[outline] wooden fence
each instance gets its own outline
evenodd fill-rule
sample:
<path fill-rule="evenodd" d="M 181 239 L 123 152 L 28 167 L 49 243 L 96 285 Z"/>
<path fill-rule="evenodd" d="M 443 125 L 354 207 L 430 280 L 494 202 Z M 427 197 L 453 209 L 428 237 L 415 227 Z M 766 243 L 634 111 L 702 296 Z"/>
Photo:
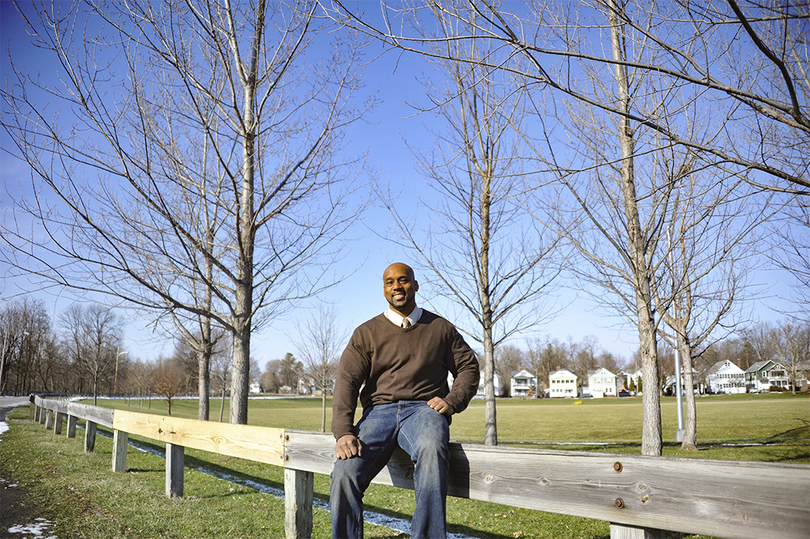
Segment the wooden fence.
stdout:
<path fill-rule="evenodd" d="M 450 495 L 535 510 L 610 521 L 610 539 L 663 537 L 665 530 L 727 538 L 773 539 L 810 538 L 810 465 L 728 461 L 522 449 L 451 443 Z M 68 437 L 75 437 L 77 419 L 86 420 L 85 451 L 93 451 L 97 424 L 113 430 L 112 471 L 126 471 L 127 434 L 132 433 L 166 443 L 166 496 L 183 496 L 184 447 L 192 448 L 285 467 L 286 534 L 288 538 L 310 537 L 312 528 L 313 473 L 330 474 L 334 461 L 334 439 L 328 434 L 201 421 L 115 410 L 64 401 L 33 398 L 35 418 L 59 435 L 66 418 Z M 398 451 L 374 482 L 413 490 L 413 467 L 407 454 Z"/>

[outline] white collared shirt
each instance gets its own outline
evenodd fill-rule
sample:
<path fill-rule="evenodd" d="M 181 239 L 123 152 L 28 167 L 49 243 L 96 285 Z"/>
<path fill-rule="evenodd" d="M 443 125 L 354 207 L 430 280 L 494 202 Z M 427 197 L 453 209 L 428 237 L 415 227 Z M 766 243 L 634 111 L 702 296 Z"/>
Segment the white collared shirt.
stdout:
<path fill-rule="evenodd" d="M 394 324 L 401 327 L 403 321 L 405 317 L 402 316 L 389 307 L 384 313 L 385 317 Z M 423 310 L 417 306 L 413 310 L 407 317 L 412 325 L 416 324 L 421 317 Z"/>

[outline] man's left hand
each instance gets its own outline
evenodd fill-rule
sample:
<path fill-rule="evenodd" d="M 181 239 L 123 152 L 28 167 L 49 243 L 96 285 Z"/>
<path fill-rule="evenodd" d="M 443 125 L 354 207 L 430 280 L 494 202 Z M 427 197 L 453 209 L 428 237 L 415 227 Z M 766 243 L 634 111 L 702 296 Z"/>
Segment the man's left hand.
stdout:
<path fill-rule="evenodd" d="M 434 397 L 427 403 L 431 408 L 443 414 L 448 416 L 452 415 L 452 410 L 449 404 L 443 398 L 439 397 Z"/>

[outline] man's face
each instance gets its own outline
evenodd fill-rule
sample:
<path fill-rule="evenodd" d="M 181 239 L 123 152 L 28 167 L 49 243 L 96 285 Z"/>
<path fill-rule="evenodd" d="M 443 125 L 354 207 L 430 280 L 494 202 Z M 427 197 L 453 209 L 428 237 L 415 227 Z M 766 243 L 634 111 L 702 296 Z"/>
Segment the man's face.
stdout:
<path fill-rule="evenodd" d="M 384 286 L 384 295 L 393 310 L 403 316 L 409 315 L 416 306 L 416 293 L 418 290 L 418 283 L 414 278 L 412 269 L 406 265 L 397 263 L 390 266 L 386 269 L 383 276 Z"/>

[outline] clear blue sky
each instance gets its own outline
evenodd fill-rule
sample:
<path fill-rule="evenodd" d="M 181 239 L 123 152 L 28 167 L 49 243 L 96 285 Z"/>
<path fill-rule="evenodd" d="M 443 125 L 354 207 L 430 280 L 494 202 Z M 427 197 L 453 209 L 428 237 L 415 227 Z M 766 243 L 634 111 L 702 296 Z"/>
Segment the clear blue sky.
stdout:
<path fill-rule="evenodd" d="M 414 167 L 414 160 L 404 141 L 424 143 L 432 139 L 425 127 L 433 119 L 425 115 L 412 118 L 413 110 L 404 101 L 419 100 L 424 91 L 416 79 L 426 67 L 419 57 L 408 55 L 399 56 L 389 52 L 368 69 L 366 83 L 369 90 L 378 89 L 383 102 L 373 111 L 368 123 L 353 129 L 351 136 L 353 148 L 358 152 L 368 149 L 371 168 L 379 171 L 380 179 L 402 186 L 401 206 L 407 209 L 415 192 L 425 193 L 423 181 Z M 390 221 L 386 211 L 374 206 L 369 210 L 363 227 L 356 228 L 351 235 L 358 239 L 349 245 L 350 253 L 344 261 L 344 269 L 357 271 L 344 282 L 326 291 L 320 299 L 337 304 L 346 331 L 385 309 L 385 302 L 382 296 L 381 275 L 386 265 L 394 261 L 411 262 L 419 269 L 419 263 L 399 247 L 382 239 Z M 562 282 L 553 292 L 558 296 L 559 315 L 532 334 L 517 337 L 511 342 L 522 347 L 524 337 L 550 335 L 564 341 L 570 337 L 578 341 L 589 335 L 596 335 L 602 348 L 628 360 L 637 347 L 636 330 L 625 321 L 597 308 L 590 300 L 576 298 L 573 291 L 561 287 Z M 0 0 L 0 28 L 2 85 L 9 84 L 8 50 L 29 72 L 38 72 L 46 78 L 54 74 L 54 66 L 43 53 L 32 46 L 12 2 Z M 268 328 L 252 337 L 252 355 L 263 368 L 266 361 L 283 357 L 286 352 L 296 352 L 289 336 L 310 312 L 301 308 L 289 314 L 285 319 L 273 321 Z M 127 318 L 126 346 L 131 356 L 150 361 L 161 354 L 170 354 L 175 344 L 160 336 L 153 336 L 143 323 L 121 311 Z M 3 187 L 0 197 L 0 207 L 4 219 L 9 219 L 9 196 L 26 196 L 30 191 L 30 173 L 27 167 L 4 151 L 0 157 L 0 181 Z M 59 294 L 38 292 L 23 278 L 7 278 L 8 269 L 0 265 L 0 295 L 4 300 L 23 291 L 43 299 L 55 325 L 59 315 L 74 299 L 70 292 L 62 290 Z M 790 304 L 778 296 L 788 296 L 791 278 L 783 272 L 772 271 L 759 274 L 756 281 L 763 287 L 771 287 L 767 297 L 751 305 L 757 316 L 766 319 L 780 319 L 774 308 L 790 308 Z M 4 150 L 12 148 L 4 131 L 0 136 Z M 452 312 L 438 302 L 435 309 L 442 313 Z M 429 288 L 423 287 L 420 294 L 426 298 L 432 296 Z"/>

